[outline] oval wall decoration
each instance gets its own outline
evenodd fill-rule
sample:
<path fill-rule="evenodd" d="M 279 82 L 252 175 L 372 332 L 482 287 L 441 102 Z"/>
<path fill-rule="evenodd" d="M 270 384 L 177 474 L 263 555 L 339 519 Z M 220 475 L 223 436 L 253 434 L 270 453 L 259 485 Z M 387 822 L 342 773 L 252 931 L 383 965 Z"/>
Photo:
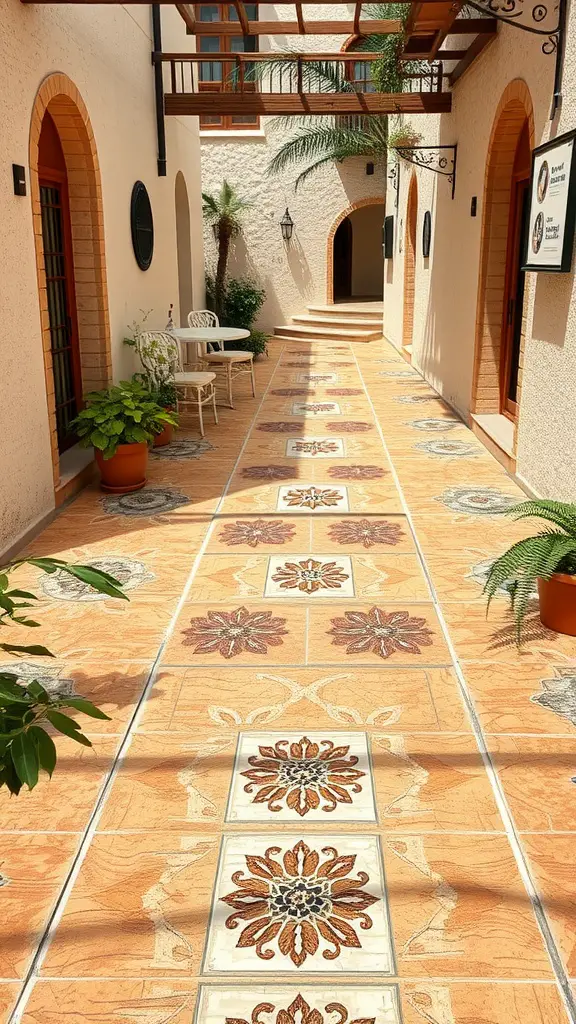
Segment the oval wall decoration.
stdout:
<path fill-rule="evenodd" d="M 422 240 L 423 257 L 428 258 L 430 254 L 431 238 L 431 215 L 430 211 L 426 211 L 424 216 Z"/>
<path fill-rule="evenodd" d="M 130 212 L 130 218 L 132 241 L 135 258 L 140 269 L 144 271 L 150 268 L 152 260 L 154 245 L 154 233 L 152 209 L 148 193 L 146 188 L 142 181 L 136 181 L 132 190 Z"/>

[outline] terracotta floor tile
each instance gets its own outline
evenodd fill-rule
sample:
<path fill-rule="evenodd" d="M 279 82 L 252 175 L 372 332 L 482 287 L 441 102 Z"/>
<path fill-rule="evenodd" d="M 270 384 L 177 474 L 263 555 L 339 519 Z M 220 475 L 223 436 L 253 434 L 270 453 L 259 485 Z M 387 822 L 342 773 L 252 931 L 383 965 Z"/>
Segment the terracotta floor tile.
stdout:
<path fill-rule="evenodd" d="M 415 731 L 467 730 L 469 726 L 458 692 L 456 681 L 451 669 L 398 669 L 385 663 L 375 669 L 357 668 L 353 665 L 332 669 L 276 668 L 255 671 L 247 668 L 179 669 L 161 668 L 145 708 L 141 726 L 143 730 L 162 730 L 187 732 L 195 728 L 261 728 L 268 724 L 275 729 L 301 727 L 341 728 L 348 726 L 406 732 Z"/>
<path fill-rule="evenodd" d="M 207 604 L 191 603 L 183 609 L 164 653 L 164 664 L 182 665 L 193 664 L 208 666 L 217 664 L 223 667 L 231 663 L 235 665 L 257 665 L 261 666 L 300 663 L 304 661 L 307 613 L 306 608 L 287 603 L 265 602 L 250 599 L 243 603 L 224 609 Z"/>
<path fill-rule="evenodd" d="M 6 980 L 24 977 L 44 931 L 79 842 L 79 835 L 16 835 L 0 833 L 0 880 L 2 892 L 2 914 L 0 918 L 0 977 Z"/>
<path fill-rule="evenodd" d="M 525 851 L 556 941 L 564 961 L 568 975 L 576 979 L 576 874 L 574 870 L 574 834 L 566 835 L 522 835 L 522 844 Z"/>
<path fill-rule="evenodd" d="M 0 1019 L 3 1024 L 7 1024 L 11 1012 L 17 999 L 21 989 L 21 985 L 16 982 L 0 982 Z"/>
<path fill-rule="evenodd" d="M 498 835 L 479 835 L 457 836 L 443 833 L 384 838 L 383 843 L 389 897 L 399 974 L 404 977 L 550 979 L 552 971 L 529 900 L 518 872 L 506 837 Z"/>
<path fill-rule="evenodd" d="M 576 668 L 533 663 L 520 666 L 494 663 L 466 664 L 464 668 L 465 677 L 483 727 L 489 733 L 519 733 L 576 735 Z"/>
<path fill-rule="evenodd" d="M 224 553 L 229 554 L 282 553 L 309 549 L 311 542 L 311 521 L 309 517 L 292 516 L 288 513 L 264 516 L 250 514 L 243 516 L 221 516 L 215 523 L 206 547 L 206 554 Z"/>
<path fill-rule="evenodd" d="M 443 734 L 412 735 L 374 733 L 371 738 L 375 783 L 380 824 L 387 835 L 391 832 L 464 831 L 503 831 L 503 826 L 475 739 L 471 734 Z"/>
<path fill-rule="evenodd" d="M 550 631 L 542 625 L 536 612 L 529 613 L 525 621 L 522 646 L 517 648 L 515 624 L 509 608 L 503 603 L 493 602 L 487 618 L 484 605 L 479 602 L 475 604 L 445 604 L 444 611 L 451 637 L 460 658 L 465 661 L 495 661 L 519 665 L 545 661 L 569 666 L 576 665 L 576 641 L 572 638 Z"/>
<path fill-rule="evenodd" d="M 496 558 L 506 550 L 508 543 L 496 548 L 490 548 L 487 544 L 483 544 L 480 535 L 476 546 L 468 545 L 459 552 L 451 552 L 448 558 L 445 552 L 427 555 L 426 562 L 432 583 L 441 602 L 466 602 L 477 601 L 486 607 L 486 597 L 483 591 L 490 567 Z M 510 593 L 504 590 L 497 593 L 493 600 L 495 605 L 503 604 L 505 609 L 510 603 Z"/>
<path fill-rule="evenodd" d="M 398 514 L 384 515 L 377 513 L 371 513 L 366 515 L 346 516 L 325 515 L 313 519 L 311 524 L 312 536 L 312 550 L 321 550 L 352 553 L 393 555 L 408 552 L 416 553 L 416 549 L 407 517 Z"/>
<path fill-rule="evenodd" d="M 196 982 L 185 979 L 155 981 L 114 979 L 87 981 L 41 980 L 36 983 L 22 1019 L 22 1024 L 61 1024 L 63 1006 L 65 1010 L 67 1024 L 102 1024 L 107 1021 L 117 1024 L 133 1024 L 134 1020 L 149 1024 L 190 1024 L 194 1010 L 197 986 Z"/>
<path fill-rule="evenodd" d="M 404 982 L 401 986 L 401 998 L 404 1024 L 421 1024 L 425 1021 L 453 1024 L 519 1024 L 566 1024 L 567 1018 L 563 1003 L 556 986 L 551 983 L 530 984 L 498 983 L 446 983 L 435 981 Z"/>
<path fill-rule="evenodd" d="M 125 755 L 109 796 L 99 826 L 99 831 L 133 830 L 142 831 L 213 831 L 215 827 L 222 827 L 234 761 L 236 742 L 236 733 L 213 730 L 209 733 L 200 733 L 196 728 L 190 738 L 180 735 L 135 735 Z"/>
<path fill-rule="evenodd" d="M 375 604 L 344 602 L 336 608 L 328 605 L 318 605 L 310 609 L 310 620 L 308 650 L 308 663 L 351 665 L 376 665 L 383 662 L 411 668 L 420 663 L 426 665 L 449 664 L 449 654 L 432 604 L 387 604 L 381 599 Z"/>
<path fill-rule="evenodd" d="M 506 516 L 482 517 L 459 517 L 457 521 L 448 522 L 444 516 L 416 514 L 413 519 L 416 535 L 426 556 L 432 556 L 440 552 L 460 552 L 463 548 L 472 549 L 483 547 L 502 553 L 512 544 L 539 529 L 543 524 L 538 520 L 533 520 L 517 522 Z"/>
<path fill-rule="evenodd" d="M 51 780 L 42 772 L 38 786 L 30 792 L 24 787 L 17 799 L 11 798 L 5 789 L 0 790 L 0 819 L 3 829 L 36 832 L 47 830 L 64 831 L 81 831 L 86 827 L 98 796 L 110 768 L 119 743 L 119 738 L 90 735 L 89 726 L 90 719 L 82 716 L 82 728 L 92 741 L 92 748 L 85 747 L 63 736 L 54 736 L 58 757 L 57 765 Z"/>
<path fill-rule="evenodd" d="M 576 737 L 549 737 L 505 736 L 489 736 L 488 747 L 495 764 L 517 827 L 520 831 L 555 832 L 576 832 L 576 808 L 574 799 L 576 771 Z"/>
<path fill-rule="evenodd" d="M 390 556 L 368 552 L 354 555 L 322 553 L 307 547 L 296 553 L 276 552 L 272 555 L 253 554 L 210 554 L 202 557 L 189 594 L 189 602 L 236 602 L 240 600 L 270 597 L 274 600 L 343 600 L 350 597 L 370 599 L 377 598 L 394 602 L 403 601 L 425 600 L 431 595 L 416 554 L 404 553 Z M 305 589 L 307 585 L 314 589 L 309 591 Z"/>
<path fill-rule="evenodd" d="M 217 836 L 157 832 L 122 835 L 96 835 L 87 854 L 47 954 L 41 973 L 47 977 L 181 977 L 187 979 L 199 972 L 219 846 Z"/>

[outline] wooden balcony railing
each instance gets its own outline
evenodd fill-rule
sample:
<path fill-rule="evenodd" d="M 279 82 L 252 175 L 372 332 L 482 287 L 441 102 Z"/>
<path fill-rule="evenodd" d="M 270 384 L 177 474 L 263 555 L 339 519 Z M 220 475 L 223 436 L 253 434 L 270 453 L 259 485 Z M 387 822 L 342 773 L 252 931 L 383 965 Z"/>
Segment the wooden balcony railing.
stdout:
<path fill-rule="evenodd" d="M 371 114 L 441 112 L 450 111 L 451 93 L 443 88 L 445 76 L 441 62 L 433 63 L 423 71 L 402 74 L 402 89 L 397 93 L 381 93 L 376 91 L 370 75 L 362 66 L 382 59 L 382 54 L 354 52 L 350 54 L 320 54 L 292 55 L 254 53 L 155 54 L 153 60 L 164 64 L 165 114 L 238 114 L 271 115 L 296 113 L 341 114 L 367 113 Z"/>

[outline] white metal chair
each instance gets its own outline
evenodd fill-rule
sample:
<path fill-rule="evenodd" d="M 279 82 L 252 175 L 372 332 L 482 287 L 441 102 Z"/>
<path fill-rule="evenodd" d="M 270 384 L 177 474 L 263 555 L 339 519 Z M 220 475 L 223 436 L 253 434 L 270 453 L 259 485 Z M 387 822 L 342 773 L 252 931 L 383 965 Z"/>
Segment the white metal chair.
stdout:
<path fill-rule="evenodd" d="M 233 399 L 233 381 L 242 374 L 249 373 L 251 378 L 252 396 L 256 396 L 253 362 L 253 353 L 241 350 L 224 350 L 224 340 L 214 340 L 211 344 L 217 347 L 217 351 L 208 352 L 207 347 L 201 357 L 203 362 L 211 366 L 224 377 L 222 382 L 227 394 L 229 408 L 234 408 Z M 219 320 L 216 314 L 209 310 L 193 310 L 188 315 L 188 323 L 190 328 L 215 327 L 220 327 Z"/>
<path fill-rule="evenodd" d="M 215 386 L 216 374 L 208 371 L 190 372 L 182 371 L 181 351 L 177 339 L 169 332 L 146 331 L 140 333 L 136 340 L 136 347 L 143 366 L 154 384 L 174 382 L 177 399 L 177 412 L 182 407 L 195 406 L 197 410 L 201 436 L 204 436 L 203 407 L 208 404 L 212 405 L 215 423 L 218 423 Z M 190 392 L 196 393 L 194 399 L 188 397 Z"/>

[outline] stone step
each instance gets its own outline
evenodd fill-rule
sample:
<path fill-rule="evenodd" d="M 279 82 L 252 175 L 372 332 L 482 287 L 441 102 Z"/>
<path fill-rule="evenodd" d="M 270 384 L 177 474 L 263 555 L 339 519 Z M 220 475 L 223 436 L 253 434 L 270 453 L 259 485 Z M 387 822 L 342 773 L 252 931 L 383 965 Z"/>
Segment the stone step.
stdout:
<path fill-rule="evenodd" d="M 359 303 L 339 303 L 335 305 L 331 305 L 315 304 L 307 306 L 308 312 L 314 315 L 319 314 L 323 316 L 334 316 L 338 318 L 359 317 L 367 319 L 381 323 L 383 318 L 383 303 Z"/>
<path fill-rule="evenodd" d="M 333 328 L 305 326 L 296 324 L 276 326 L 273 331 L 277 337 L 287 337 L 305 339 L 355 341 L 368 342 L 382 337 L 380 329 L 364 330 L 359 328 L 347 329 L 337 326 Z"/>
<path fill-rule="evenodd" d="M 347 328 L 366 328 L 374 330 L 378 321 L 370 318 L 343 317 L 306 314 L 292 315 L 291 320 L 295 323 L 310 326 L 316 325 L 320 327 L 333 326 Z"/>

